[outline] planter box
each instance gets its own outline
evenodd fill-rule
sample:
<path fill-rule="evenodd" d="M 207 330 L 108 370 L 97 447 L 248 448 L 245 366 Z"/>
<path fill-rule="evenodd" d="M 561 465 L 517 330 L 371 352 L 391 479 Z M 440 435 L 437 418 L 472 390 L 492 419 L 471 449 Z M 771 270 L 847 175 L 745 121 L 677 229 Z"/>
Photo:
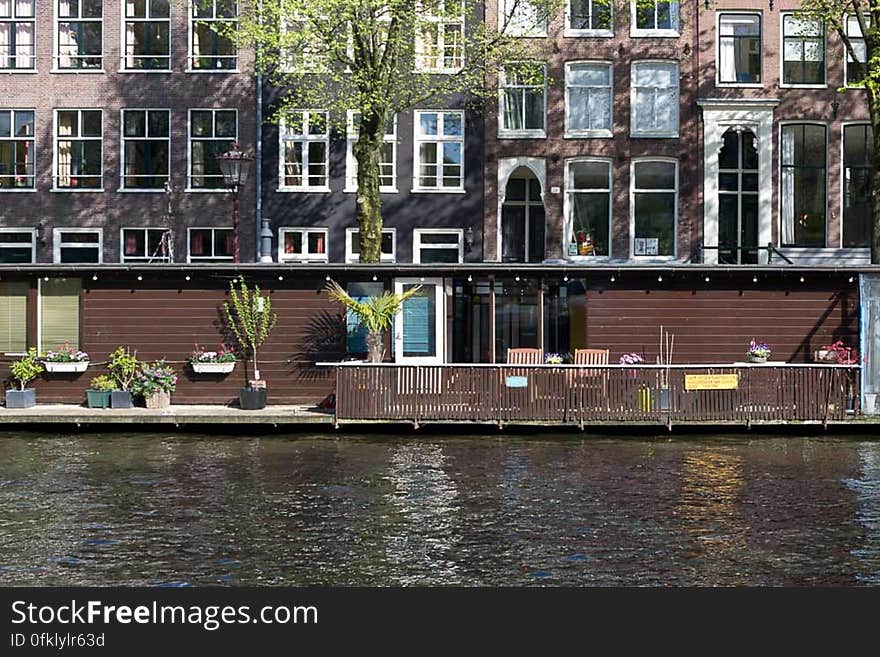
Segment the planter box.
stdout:
<path fill-rule="evenodd" d="M 145 404 L 147 409 L 162 409 L 170 407 L 170 393 L 164 392 L 156 392 L 149 396 L 145 397 Z"/>
<path fill-rule="evenodd" d="M 230 374 L 234 369 L 237 362 L 233 361 L 232 362 L 216 363 L 191 363 L 193 371 L 198 374 Z"/>
<path fill-rule="evenodd" d="M 756 363 L 766 363 L 768 359 L 768 357 L 762 357 L 750 355 L 748 356 L 749 362 Z"/>
<path fill-rule="evenodd" d="M 109 408 L 111 404 L 111 391 L 106 391 L 91 389 L 87 389 L 86 392 L 87 404 L 88 408 Z"/>
<path fill-rule="evenodd" d="M 111 391 L 111 408 L 118 409 L 125 409 L 133 407 L 131 393 L 127 391 L 117 390 Z"/>
<path fill-rule="evenodd" d="M 259 410 L 265 408 L 267 401 L 267 388 L 257 388 L 249 387 L 240 389 L 240 408 L 243 410 Z"/>
<path fill-rule="evenodd" d="M 50 362 L 44 361 L 43 364 L 47 373 L 80 373 L 85 372 L 89 365 L 89 361 L 67 362 Z"/>
<path fill-rule="evenodd" d="M 22 409 L 32 407 L 36 405 L 36 389 L 31 388 L 23 390 L 6 390 L 6 407 L 10 409 Z"/>

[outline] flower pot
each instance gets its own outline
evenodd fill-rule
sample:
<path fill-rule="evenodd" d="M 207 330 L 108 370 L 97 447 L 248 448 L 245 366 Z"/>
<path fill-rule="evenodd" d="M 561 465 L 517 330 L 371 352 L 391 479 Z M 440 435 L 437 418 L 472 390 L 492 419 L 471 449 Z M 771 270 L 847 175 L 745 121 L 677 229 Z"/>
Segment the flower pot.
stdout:
<path fill-rule="evenodd" d="M 9 409 L 22 409 L 32 407 L 36 405 L 36 390 L 32 388 L 22 390 L 6 390 L 6 407 Z"/>
<path fill-rule="evenodd" d="M 876 405 L 877 393 L 865 393 L 864 398 L 865 403 L 864 404 L 863 413 L 867 415 L 872 415 L 876 413 Z"/>
<path fill-rule="evenodd" d="M 116 409 L 125 409 L 132 408 L 133 406 L 131 394 L 129 391 L 117 390 L 111 391 L 111 408 Z"/>
<path fill-rule="evenodd" d="M 44 361 L 43 364 L 47 373 L 80 373 L 85 372 L 88 367 L 89 361 L 62 362 L 56 362 Z"/>
<path fill-rule="evenodd" d="M 204 363 L 191 363 L 193 371 L 198 374 L 229 374 L 235 369 L 235 361 L 231 362 L 213 363 L 208 362 Z"/>
<path fill-rule="evenodd" d="M 240 389 L 240 408 L 243 410 L 259 410 L 265 408 L 267 401 L 267 390 L 265 387 L 261 388 L 246 387 Z"/>
<path fill-rule="evenodd" d="M 147 409 L 161 409 L 168 408 L 171 404 L 170 397 L 170 393 L 162 391 L 158 391 L 150 395 L 145 397 L 145 404 Z"/>
<path fill-rule="evenodd" d="M 749 362 L 756 363 L 766 363 L 768 359 L 768 357 L 766 356 L 762 356 L 748 355 Z"/>
<path fill-rule="evenodd" d="M 88 408 L 109 408 L 111 401 L 111 392 L 107 391 L 91 389 L 87 389 L 86 394 L 87 404 Z"/>

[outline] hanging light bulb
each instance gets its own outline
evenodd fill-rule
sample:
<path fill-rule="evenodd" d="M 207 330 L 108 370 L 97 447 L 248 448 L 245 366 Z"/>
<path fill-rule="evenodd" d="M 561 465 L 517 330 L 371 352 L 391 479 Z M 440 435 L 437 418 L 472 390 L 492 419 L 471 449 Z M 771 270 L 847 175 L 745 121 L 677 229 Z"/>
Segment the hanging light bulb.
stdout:
<path fill-rule="evenodd" d="M 467 281 L 472 283 L 473 279 L 472 275 L 468 275 Z"/>
<path fill-rule="evenodd" d="M 610 280 L 611 283 L 614 283 L 616 281 L 616 277 L 613 275 L 611 275 Z"/>
<path fill-rule="evenodd" d="M 138 281 L 142 281 L 143 280 L 143 276 L 142 275 L 138 275 L 137 278 Z"/>
<path fill-rule="evenodd" d="M 663 280 L 663 279 L 662 275 L 659 275 L 657 280 L 659 281 L 657 282 L 662 282 Z"/>
<path fill-rule="evenodd" d="M 376 275 L 373 275 L 372 279 L 373 281 L 377 281 L 378 280 Z"/>
<path fill-rule="evenodd" d="M 802 275 L 799 280 L 800 280 L 801 283 L 804 283 L 805 281 L 805 279 Z"/>
<path fill-rule="evenodd" d="M 191 279 L 190 275 L 186 275 L 185 278 L 186 281 L 190 281 Z"/>
<path fill-rule="evenodd" d="M 92 278 L 93 281 L 97 281 L 98 279 L 98 278 L 97 274 L 94 274 Z"/>
<path fill-rule="evenodd" d="M 569 281 L 569 278 L 566 273 L 566 275 L 563 278 L 564 283 Z"/>
<path fill-rule="evenodd" d="M 283 281 L 284 279 L 283 275 L 279 275 L 278 278 L 279 281 Z"/>
<path fill-rule="evenodd" d="M 755 276 L 753 278 L 753 283 L 757 283 L 758 282 L 758 278 L 759 277 Z"/>
<path fill-rule="evenodd" d="M 710 282 L 710 277 L 707 275 L 705 278 L 705 282 L 708 283 Z"/>

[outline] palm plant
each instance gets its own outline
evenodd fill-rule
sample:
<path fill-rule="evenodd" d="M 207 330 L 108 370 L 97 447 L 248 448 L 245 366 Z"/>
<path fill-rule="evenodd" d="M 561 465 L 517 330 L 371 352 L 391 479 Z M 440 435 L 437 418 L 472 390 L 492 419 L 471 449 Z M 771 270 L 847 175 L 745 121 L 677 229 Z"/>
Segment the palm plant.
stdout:
<path fill-rule="evenodd" d="M 343 287 L 331 279 L 325 286 L 330 298 L 341 303 L 357 318 L 359 325 L 364 327 L 367 332 L 366 341 L 369 357 L 369 362 L 378 363 L 382 362 L 385 353 L 384 340 L 384 334 L 390 328 L 394 316 L 400 312 L 406 300 L 416 295 L 421 289 L 421 285 L 410 288 L 401 295 L 390 291 L 385 291 L 380 296 L 372 297 L 365 301 L 359 301 L 349 295 Z"/>

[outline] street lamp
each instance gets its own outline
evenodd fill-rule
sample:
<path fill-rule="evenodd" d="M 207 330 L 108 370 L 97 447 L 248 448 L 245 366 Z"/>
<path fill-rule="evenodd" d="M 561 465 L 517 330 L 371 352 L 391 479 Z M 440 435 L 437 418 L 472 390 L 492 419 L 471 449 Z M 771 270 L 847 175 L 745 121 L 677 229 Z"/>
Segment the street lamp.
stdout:
<path fill-rule="evenodd" d="M 239 240 L 239 203 L 238 199 L 239 187 L 245 183 L 249 174 L 250 166 L 253 162 L 254 158 L 240 150 L 238 143 L 234 143 L 229 151 L 214 156 L 217 162 L 224 179 L 224 184 L 231 192 L 233 196 L 233 262 L 240 263 Z"/>

